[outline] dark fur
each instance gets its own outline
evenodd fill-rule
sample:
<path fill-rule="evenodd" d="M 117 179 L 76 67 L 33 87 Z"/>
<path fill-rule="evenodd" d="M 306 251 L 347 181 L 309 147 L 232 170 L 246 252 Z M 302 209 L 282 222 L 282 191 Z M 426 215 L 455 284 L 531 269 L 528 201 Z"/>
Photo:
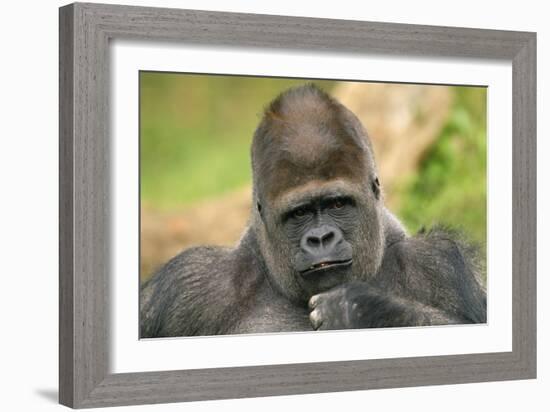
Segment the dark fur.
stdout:
<path fill-rule="evenodd" d="M 277 98 L 268 108 L 255 134 L 252 149 L 253 183 L 253 209 L 249 225 L 236 248 L 198 247 L 186 250 L 167 263 L 141 288 L 141 337 L 185 336 L 256 332 L 274 332 L 375 327 L 410 326 L 486 322 L 486 293 L 478 278 L 479 270 L 473 250 L 449 230 L 438 229 L 412 236 L 407 235 L 399 222 L 384 206 L 372 150 L 367 134 L 355 116 L 340 104 L 312 85 L 289 90 Z M 340 284 L 311 296 L 299 281 L 300 275 L 291 259 L 296 250 L 285 234 L 280 217 L 282 211 L 292 206 L 297 198 L 322 197 L 326 191 L 347 192 L 356 200 L 357 226 L 343 235 L 353 247 L 353 264 Z"/>

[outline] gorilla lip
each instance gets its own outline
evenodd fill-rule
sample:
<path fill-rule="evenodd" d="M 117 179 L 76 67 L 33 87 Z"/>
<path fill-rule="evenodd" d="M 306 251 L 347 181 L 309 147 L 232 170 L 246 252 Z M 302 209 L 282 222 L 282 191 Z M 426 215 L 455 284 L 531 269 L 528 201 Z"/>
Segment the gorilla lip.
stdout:
<path fill-rule="evenodd" d="M 331 269 L 337 267 L 349 266 L 352 262 L 352 258 L 347 260 L 331 261 L 325 261 L 313 264 L 305 270 L 301 271 L 301 275 L 308 275 L 314 272 L 322 271 L 327 269 Z"/>

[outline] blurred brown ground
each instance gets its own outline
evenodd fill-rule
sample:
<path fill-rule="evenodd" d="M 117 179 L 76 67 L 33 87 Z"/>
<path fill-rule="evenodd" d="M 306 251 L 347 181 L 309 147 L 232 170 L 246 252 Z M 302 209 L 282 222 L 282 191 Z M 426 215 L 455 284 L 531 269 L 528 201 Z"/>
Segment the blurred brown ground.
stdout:
<path fill-rule="evenodd" d="M 448 117 L 452 101 L 452 93 L 449 87 L 416 85 L 357 83 L 342 83 L 333 91 L 333 95 L 358 116 L 367 130 L 373 145 L 387 204 L 391 210 L 399 204 L 398 184 L 416 169 L 424 153 L 435 141 Z M 168 212 L 162 212 L 141 204 L 141 255 L 140 268 L 141 280 L 145 281 L 161 265 L 182 250 L 192 245 L 234 245 L 239 239 L 247 223 L 250 210 L 251 188 L 245 187 L 228 194 L 199 202 L 188 207 Z"/>

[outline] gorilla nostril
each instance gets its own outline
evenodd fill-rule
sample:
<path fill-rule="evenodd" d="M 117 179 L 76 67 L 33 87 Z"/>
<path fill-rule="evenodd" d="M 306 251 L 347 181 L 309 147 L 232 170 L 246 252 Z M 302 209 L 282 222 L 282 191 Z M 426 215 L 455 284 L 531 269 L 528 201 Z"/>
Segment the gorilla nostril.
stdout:
<path fill-rule="evenodd" d="M 311 237 L 311 236 L 307 238 L 307 245 L 311 247 L 319 247 L 321 244 L 321 240 L 317 237 Z"/>
<path fill-rule="evenodd" d="M 327 226 L 316 227 L 306 233 L 301 240 L 301 248 L 308 253 L 316 255 L 321 254 L 332 253 L 333 249 L 339 244 L 342 239 L 342 233 L 336 228 L 327 225 Z"/>
<path fill-rule="evenodd" d="M 334 240 L 335 236 L 334 232 L 332 231 L 330 231 L 322 236 L 321 239 L 321 243 L 325 246 L 329 245 Z"/>

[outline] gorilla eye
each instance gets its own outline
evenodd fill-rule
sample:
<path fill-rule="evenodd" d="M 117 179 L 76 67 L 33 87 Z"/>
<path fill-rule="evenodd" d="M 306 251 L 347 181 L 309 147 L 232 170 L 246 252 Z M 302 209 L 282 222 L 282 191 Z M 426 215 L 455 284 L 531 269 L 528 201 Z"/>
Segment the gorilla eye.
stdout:
<path fill-rule="evenodd" d="M 341 209 L 345 204 L 343 200 L 341 199 L 335 199 L 330 203 L 329 208 L 334 209 Z"/>
<path fill-rule="evenodd" d="M 302 217 L 306 214 L 306 210 L 303 208 L 298 208 L 292 212 L 293 217 Z"/>

